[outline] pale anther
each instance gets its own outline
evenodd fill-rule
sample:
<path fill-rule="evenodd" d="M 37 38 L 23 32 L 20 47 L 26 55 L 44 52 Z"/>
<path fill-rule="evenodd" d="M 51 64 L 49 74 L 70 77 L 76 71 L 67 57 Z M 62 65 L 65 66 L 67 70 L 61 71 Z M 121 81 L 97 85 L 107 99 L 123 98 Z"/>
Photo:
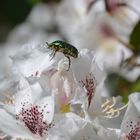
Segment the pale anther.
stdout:
<path fill-rule="evenodd" d="M 127 104 L 123 106 L 118 108 L 114 106 L 116 105 L 116 98 L 115 97 L 111 97 L 113 98 L 109 100 L 110 99 L 106 99 L 106 101 L 101 105 L 102 109 L 103 114 L 104 112 L 104 117 L 109 118 L 115 118 L 119 116 L 122 109 L 123 110 L 124 109 L 129 105 Z"/>

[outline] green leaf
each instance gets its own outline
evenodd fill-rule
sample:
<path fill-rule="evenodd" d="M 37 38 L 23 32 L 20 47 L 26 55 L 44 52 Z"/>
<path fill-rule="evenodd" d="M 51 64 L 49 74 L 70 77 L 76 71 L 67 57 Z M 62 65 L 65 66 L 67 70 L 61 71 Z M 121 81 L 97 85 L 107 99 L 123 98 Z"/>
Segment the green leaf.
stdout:
<path fill-rule="evenodd" d="M 130 36 L 130 43 L 134 48 L 134 50 L 135 52 L 140 51 L 140 19 L 134 28 Z"/>

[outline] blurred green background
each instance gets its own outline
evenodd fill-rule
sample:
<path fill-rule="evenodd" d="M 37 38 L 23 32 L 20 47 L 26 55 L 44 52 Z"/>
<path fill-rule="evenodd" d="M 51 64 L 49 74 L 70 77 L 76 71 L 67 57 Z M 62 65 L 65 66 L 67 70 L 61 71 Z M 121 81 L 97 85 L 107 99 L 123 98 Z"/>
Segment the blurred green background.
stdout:
<path fill-rule="evenodd" d="M 4 41 L 5 40 L 7 35 L 12 28 L 16 25 L 24 21 L 28 14 L 32 8 L 33 6 L 37 1 L 35 2 L 34 0 L 34 2 L 30 0 L 2 0 L 0 6 L 0 41 Z"/>
<path fill-rule="evenodd" d="M 5 41 L 6 37 L 11 29 L 16 25 L 23 22 L 26 18 L 34 5 L 40 2 L 49 3 L 54 2 L 58 2 L 61 0 L 2 0 L 0 4 L 0 42 Z"/>

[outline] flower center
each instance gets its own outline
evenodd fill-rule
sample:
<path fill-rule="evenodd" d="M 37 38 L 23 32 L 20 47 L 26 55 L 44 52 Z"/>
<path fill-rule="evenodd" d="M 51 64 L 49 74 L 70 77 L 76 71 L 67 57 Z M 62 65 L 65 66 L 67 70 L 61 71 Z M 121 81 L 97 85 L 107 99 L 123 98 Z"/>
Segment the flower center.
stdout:
<path fill-rule="evenodd" d="M 42 136 L 47 135 L 47 133 L 48 129 L 52 127 L 52 123 L 48 124 L 47 123 L 47 122 L 43 120 L 44 116 L 43 114 L 43 110 L 41 110 L 39 106 L 35 105 L 37 106 L 31 106 L 30 108 L 26 109 L 23 107 L 22 110 L 18 116 L 17 114 L 17 119 L 18 119 L 24 122 L 26 127 L 34 134 L 36 134 L 40 136 L 40 137 L 44 137 Z"/>

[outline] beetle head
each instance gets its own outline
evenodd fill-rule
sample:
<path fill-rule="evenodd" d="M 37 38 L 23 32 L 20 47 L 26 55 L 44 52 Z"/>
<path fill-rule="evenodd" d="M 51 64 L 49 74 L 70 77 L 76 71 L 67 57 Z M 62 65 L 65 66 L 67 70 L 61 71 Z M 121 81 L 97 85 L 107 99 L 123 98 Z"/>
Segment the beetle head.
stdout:
<path fill-rule="evenodd" d="M 47 41 L 46 43 L 48 47 L 48 49 L 49 49 L 53 50 L 53 46 L 54 46 L 51 42 L 50 45 Z"/>

